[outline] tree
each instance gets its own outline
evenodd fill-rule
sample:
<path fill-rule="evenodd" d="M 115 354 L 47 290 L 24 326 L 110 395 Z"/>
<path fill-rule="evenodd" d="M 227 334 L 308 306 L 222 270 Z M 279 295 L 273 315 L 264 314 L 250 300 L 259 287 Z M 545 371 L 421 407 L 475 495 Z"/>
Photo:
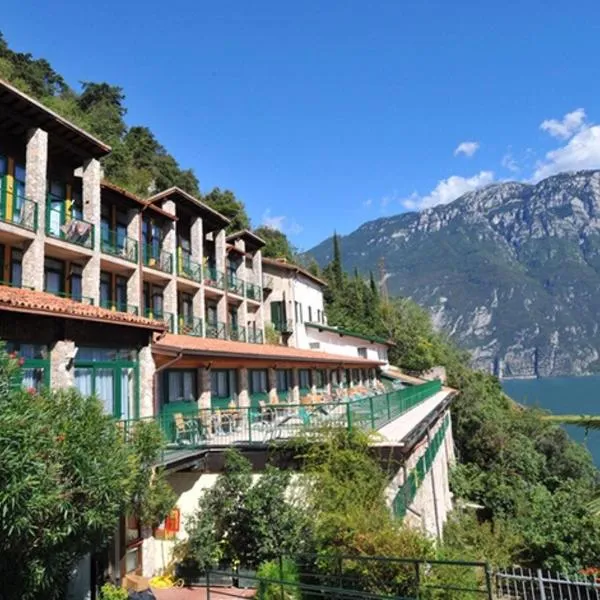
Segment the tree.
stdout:
<path fill-rule="evenodd" d="M 229 190 L 225 190 L 221 191 L 217 186 L 212 191 L 203 197 L 203 201 L 211 207 L 232 221 L 226 231 L 233 232 L 250 228 L 250 221 L 243 202 L 237 199 L 233 192 Z"/>
<path fill-rule="evenodd" d="M 266 242 L 266 244 L 262 251 L 263 256 L 276 259 L 283 258 L 290 262 L 295 262 L 296 251 L 289 241 L 286 235 L 281 231 L 271 227 L 264 225 L 255 229 L 254 233 Z"/>
<path fill-rule="evenodd" d="M 68 575 L 83 556 L 105 548 L 114 532 L 120 516 L 136 509 L 152 522 L 162 519 L 172 505 L 173 497 L 166 489 L 162 473 L 153 471 L 148 464 L 159 450 L 148 436 L 149 428 L 140 433 L 140 445 L 126 443 L 122 432 L 96 399 L 82 397 L 75 389 L 39 392 L 21 389 L 18 361 L 2 351 L 0 355 L 0 513 L 0 571 L 3 575 L 3 599 L 62 598 Z M 153 516 L 148 506 L 159 509 Z M 159 497 L 153 495 L 158 485 Z"/>

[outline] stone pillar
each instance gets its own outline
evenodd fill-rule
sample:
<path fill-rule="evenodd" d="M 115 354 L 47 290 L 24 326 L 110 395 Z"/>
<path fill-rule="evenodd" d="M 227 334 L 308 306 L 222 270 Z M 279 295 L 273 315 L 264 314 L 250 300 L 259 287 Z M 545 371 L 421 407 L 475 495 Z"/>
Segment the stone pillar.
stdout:
<path fill-rule="evenodd" d="M 137 267 L 127 280 L 127 303 L 137 307 L 140 315 L 144 316 L 144 308 L 142 299 L 141 278 L 141 268 Z M 130 209 L 128 212 L 128 217 L 127 236 L 132 239 L 138 241 L 138 265 L 141 265 L 143 249 L 140 234 L 140 229 L 142 218 L 141 211 L 137 209 Z"/>
<path fill-rule="evenodd" d="M 224 274 L 226 266 L 226 238 L 225 231 L 224 229 L 214 234 L 215 242 L 215 264 L 217 271 Z M 228 323 L 227 312 L 227 299 L 225 293 L 222 298 L 217 303 L 217 320 L 224 323 Z"/>
<path fill-rule="evenodd" d="M 239 393 L 238 400 L 238 406 L 246 408 L 250 406 L 249 385 L 249 377 L 247 368 L 239 368 L 238 371 Z"/>
<path fill-rule="evenodd" d="M 316 394 L 317 387 L 316 384 L 316 370 L 311 368 L 310 373 L 310 379 L 311 387 L 310 385 L 311 394 Z"/>
<path fill-rule="evenodd" d="M 201 289 L 196 292 L 193 297 L 193 315 L 198 318 L 202 319 L 202 335 L 204 335 L 205 319 L 204 282 L 204 253 L 203 242 L 204 238 L 203 231 L 203 221 L 199 216 L 193 219 L 190 230 L 191 259 L 195 262 L 201 265 Z"/>
<path fill-rule="evenodd" d="M 82 281 L 82 295 L 92 299 L 95 306 L 99 304 L 100 260 L 101 220 L 101 169 L 99 161 L 95 159 L 89 159 L 83 166 L 83 218 L 94 225 L 93 246 L 93 255 L 87 261 L 83 268 Z"/>
<path fill-rule="evenodd" d="M 324 370 L 325 376 L 324 374 L 325 381 L 324 381 L 326 393 L 331 395 L 332 393 L 331 375 L 331 371 L 330 369 L 326 369 Z"/>
<path fill-rule="evenodd" d="M 163 298 L 164 311 L 173 315 L 173 332 L 176 333 L 178 324 L 177 303 L 177 287 L 176 283 L 177 259 L 177 255 L 176 250 L 177 246 L 176 229 L 176 221 L 169 221 L 164 225 L 163 236 L 162 251 L 171 255 L 172 272 L 169 280 L 164 289 Z M 162 204 L 162 209 L 169 214 L 176 215 L 175 204 L 173 200 L 167 200 Z"/>
<path fill-rule="evenodd" d="M 61 340 L 56 342 L 50 353 L 50 367 L 51 373 L 50 382 L 51 388 L 68 388 L 74 386 L 74 371 L 73 362 L 75 355 L 75 343 L 70 340 Z"/>
<path fill-rule="evenodd" d="M 22 266 L 23 270 L 22 279 L 23 285 L 42 291 L 44 287 L 44 249 L 45 227 L 47 183 L 48 133 L 41 129 L 30 129 L 27 134 L 26 157 L 25 196 L 37 204 L 37 220 L 38 226 L 36 238 L 24 249 Z"/>
<path fill-rule="evenodd" d="M 205 367 L 199 368 L 199 379 L 201 394 L 200 392 L 199 405 L 199 409 L 207 409 L 211 408 L 211 382 L 210 369 Z"/>
<path fill-rule="evenodd" d="M 138 354 L 140 394 L 139 416 L 143 418 L 152 416 L 160 411 L 160 399 L 157 397 L 155 403 L 155 377 L 156 369 L 150 344 L 141 348 Z"/>
<path fill-rule="evenodd" d="M 294 404 L 300 404 L 299 374 L 299 368 L 292 368 L 292 384 L 291 397 L 289 400 Z"/>
<path fill-rule="evenodd" d="M 252 258 L 252 269 L 254 277 L 253 283 L 258 286 L 260 293 L 260 305 L 255 314 L 256 329 L 262 331 L 263 339 L 264 341 L 264 326 L 265 322 L 264 311 L 264 304 L 262 297 L 262 252 L 259 250 L 255 252 Z"/>
<path fill-rule="evenodd" d="M 269 401 L 271 402 L 276 401 L 278 397 L 277 394 L 277 387 L 276 370 L 273 368 L 268 368 L 268 387 Z"/>

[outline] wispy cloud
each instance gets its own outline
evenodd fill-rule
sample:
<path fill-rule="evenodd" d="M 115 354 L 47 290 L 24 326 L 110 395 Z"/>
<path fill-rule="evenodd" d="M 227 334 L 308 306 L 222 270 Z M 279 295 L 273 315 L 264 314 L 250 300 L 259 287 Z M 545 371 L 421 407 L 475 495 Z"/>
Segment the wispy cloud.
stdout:
<path fill-rule="evenodd" d="M 300 224 L 284 215 L 272 215 L 270 209 L 268 209 L 263 213 L 262 220 L 262 225 L 282 232 L 291 236 L 297 235 L 303 231 L 303 228 Z"/>
<path fill-rule="evenodd" d="M 479 142 L 475 141 L 463 141 L 458 145 L 454 151 L 454 156 L 458 156 L 462 154 L 467 157 L 472 157 L 478 150 L 480 146 Z"/>
<path fill-rule="evenodd" d="M 540 129 L 547 132 L 552 136 L 562 139 L 568 139 L 581 130 L 584 126 L 586 118 L 586 114 L 584 108 L 579 108 L 569 113 L 565 114 L 562 120 L 552 119 L 544 120 L 540 125 Z"/>
<path fill-rule="evenodd" d="M 441 204 L 446 204 L 456 199 L 466 193 L 490 184 L 494 181 L 494 173 L 491 171 L 482 171 L 471 177 L 465 177 L 454 175 L 439 181 L 435 188 L 427 195 L 422 196 L 415 192 L 410 197 L 402 199 L 401 203 L 407 210 L 420 210 Z"/>
<path fill-rule="evenodd" d="M 373 199 L 372 198 L 366 199 L 368 200 L 363 201 L 362 206 L 366 208 L 367 208 L 371 207 L 373 203 Z"/>
<path fill-rule="evenodd" d="M 501 165 L 506 169 L 513 173 L 517 173 L 521 170 L 516 160 L 510 151 L 502 157 L 501 161 Z"/>

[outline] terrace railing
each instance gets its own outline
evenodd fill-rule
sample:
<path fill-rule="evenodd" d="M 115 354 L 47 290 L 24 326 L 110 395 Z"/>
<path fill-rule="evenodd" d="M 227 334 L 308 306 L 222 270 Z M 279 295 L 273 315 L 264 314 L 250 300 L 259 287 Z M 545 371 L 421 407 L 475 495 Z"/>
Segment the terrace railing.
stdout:
<path fill-rule="evenodd" d="M 156 321 L 160 321 L 164 322 L 167 326 L 169 332 L 174 333 L 174 317 L 173 313 L 155 310 L 147 309 L 143 312 L 145 317 Z"/>
<path fill-rule="evenodd" d="M 205 337 L 216 339 L 226 339 L 226 325 L 224 322 L 214 321 L 210 321 L 206 323 L 205 332 Z"/>
<path fill-rule="evenodd" d="M 189 317 L 180 317 L 179 320 L 178 332 L 181 334 L 194 336 L 197 337 L 202 337 L 202 319 L 195 317 L 191 316 Z"/>
<path fill-rule="evenodd" d="M 218 270 L 214 267 L 210 266 L 204 270 L 204 284 L 210 287 L 222 290 L 225 288 L 225 277 L 223 272 Z"/>
<path fill-rule="evenodd" d="M 138 242 L 130 237 L 120 237 L 116 231 L 111 230 L 103 232 L 103 236 L 101 240 L 101 252 L 134 263 L 138 263 Z"/>
<path fill-rule="evenodd" d="M 244 296 L 245 283 L 243 280 L 236 276 L 228 273 L 227 280 L 227 288 L 229 292 L 240 296 Z"/>
<path fill-rule="evenodd" d="M 143 248 L 143 265 L 171 274 L 173 271 L 173 258 L 172 254 L 163 250 L 159 250 L 151 245 L 145 245 Z"/>
<path fill-rule="evenodd" d="M 236 325 L 229 325 L 229 340 L 235 341 L 246 342 L 246 328 L 242 326 Z"/>
<path fill-rule="evenodd" d="M 71 293 L 55 291 L 45 290 L 46 292 L 56 296 L 72 300 L 73 301 L 78 302 L 83 304 L 94 305 L 94 300 L 90 297 Z"/>
<path fill-rule="evenodd" d="M 177 417 L 173 414 L 162 414 L 153 418 L 160 426 L 168 450 L 202 448 L 218 445 L 265 443 L 293 438 L 304 434 L 317 435 L 323 428 L 340 427 L 350 430 L 356 428 L 367 430 L 377 429 L 384 425 L 378 407 L 385 406 L 386 422 L 394 420 L 441 390 L 441 382 L 433 381 L 424 384 L 366 398 L 345 398 L 335 401 L 310 404 L 270 404 L 262 401 L 259 406 L 250 407 L 195 409 Z M 123 426 L 127 430 L 134 426 L 136 422 L 130 421 Z"/>
<path fill-rule="evenodd" d="M 249 343 L 260 344 L 264 343 L 263 331 L 257 329 L 249 328 L 247 331 L 247 340 Z"/>
<path fill-rule="evenodd" d="M 201 264 L 194 261 L 188 256 L 184 254 L 184 255 L 178 257 L 177 264 L 177 274 L 182 277 L 200 283 L 202 282 L 202 268 Z"/>
<path fill-rule="evenodd" d="M 46 235 L 58 239 L 90 249 L 94 249 L 94 242 L 95 228 L 93 224 L 85 220 L 66 216 L 62 210 L 55 208 L 48 207 L 46 214 Z"/>
<path fill-rule="evenodd" d="M 0 204 L 0 220 L 10 224 L 15 225 L 36 232 L 38 227 L 38 207 L 37 203 L 24 197 L 13 197 L 10 203 L 6 197 Z"/>
<path fill-rule="evenodd" d="M 277 321 L 273 321 L 272 324 L 275 330 L 280 333 L 287 334 L 293 332 L 293 321 L 290 319 Z"/>
<path fill-rule="evenodd" d="M 253 283 L 246 283 L 246 298 L 258 302 L 260 302 L 262 298 L 261 288 Z"/>
<path fill-rule="evenodd" d="M 125 303 L 107 300 L 100 300 L 100 307 L 115 311 L 127 313 L 135 315 L 139 315 L 139 310 L 137 306 L 132 305 Z"/>

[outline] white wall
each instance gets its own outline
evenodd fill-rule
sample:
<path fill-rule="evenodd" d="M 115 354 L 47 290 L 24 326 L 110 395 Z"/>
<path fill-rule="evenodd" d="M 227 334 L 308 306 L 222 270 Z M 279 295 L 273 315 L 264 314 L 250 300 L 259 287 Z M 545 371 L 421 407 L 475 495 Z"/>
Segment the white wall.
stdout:
<path fill-rule="evenodd" d="M 310 348 L 311 343 L 319 343 L 318 350 L 335 354 L 354 357 L 359 356 L 358 348 L 367 348 L 367 354 L 366 358 L 372 360 L 383 360 L 386 364 L 388 360 L 388 348 L 386 344 L 375 342 L 371 342 L 367 340 L 347 335 L 340 336 L 340 334 L 325 330 L 321 331 L 313 327 L 306 327 L 306 348 Z"/>
<path fill-rule="evenodd" d="M 300 348 L 309 349 L 309 335 L 310 329 L 305 327 L 304 323 L 309 322 L 318 323 L 318 316 L 320 313 L 323 320 L 324 308 L 324 301 L 322 287 L 299 273 L 292 282 L 292 295 L 293 307 L 292 307 L 294 322 L 293 346 Z M 300 303 L 302 310 L 301 321 L 296 321 L 296 314 L 295 303 Z M 309 321 L 309 306 L 312 313 L 312 317 Z"/>

